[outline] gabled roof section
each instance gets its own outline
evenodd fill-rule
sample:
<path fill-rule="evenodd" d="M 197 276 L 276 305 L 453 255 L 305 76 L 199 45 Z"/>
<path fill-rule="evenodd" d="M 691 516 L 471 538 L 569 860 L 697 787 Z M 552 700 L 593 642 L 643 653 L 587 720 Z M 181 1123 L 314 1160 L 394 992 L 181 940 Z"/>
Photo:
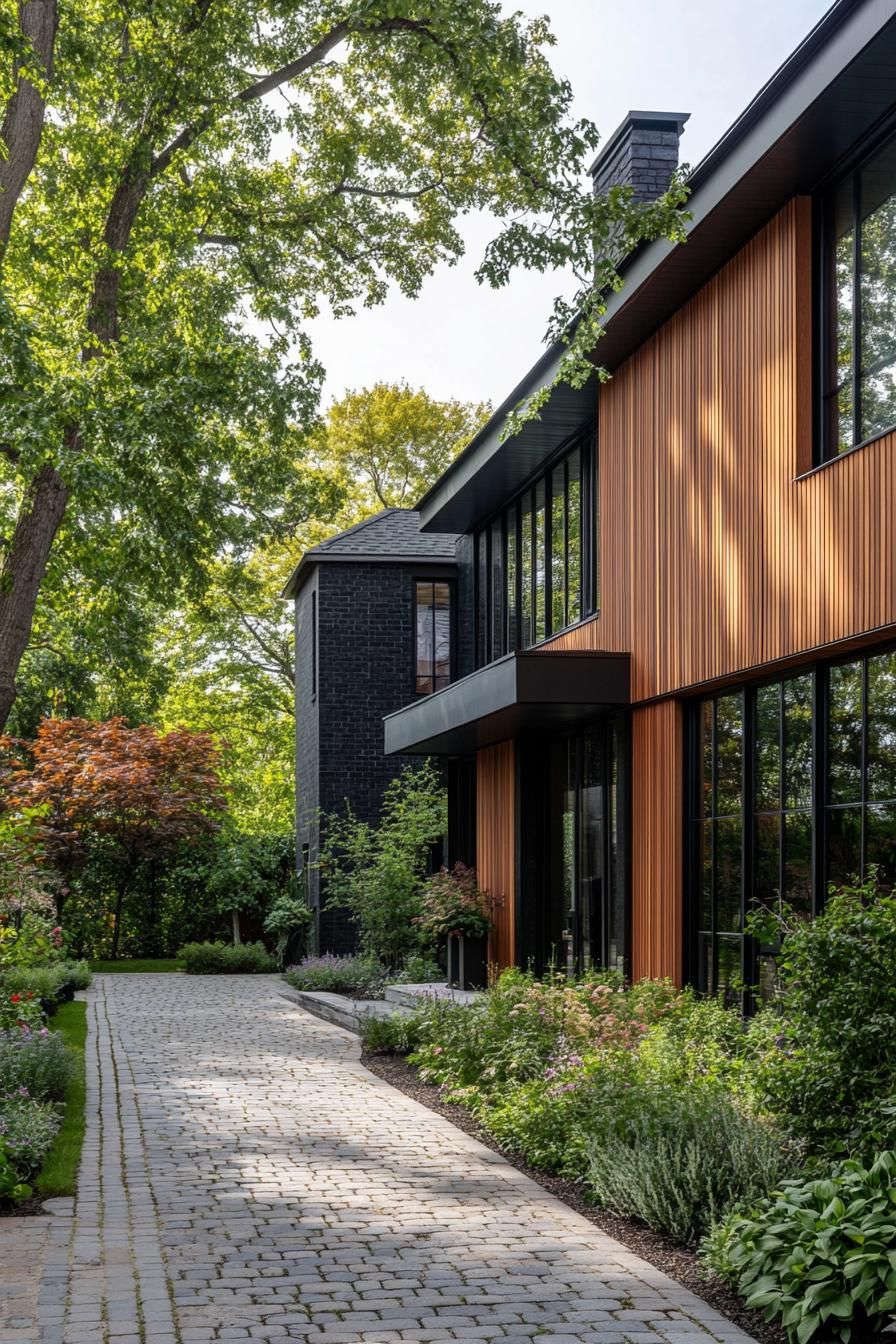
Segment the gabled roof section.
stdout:
<path fill-rule="evenodd" d="M 625 284 L 609 298 L 596 359 L 612 372 L 692 295 L 794 195 L 813 193 L 860 141 L 884 127 L 896 108 L 896 0 L 837 0 L 689 177 L 687 242 L 675 245 L 663 239 L 637 248 L 621 267 Z M 538 420 L 527 423 L 516 436 L 501 442 L 507 413 L 553 380 L 563 356 L 563 346 L 551 346 L 419 503 L 422 527 L 471 531 L 529 479 L 546 457 L 597 412 L 598 384 L 596 377 L 580 390 L 558 385 Z"/>
<path fill-rule="evenodd" d="M 446 565 L 455 563 L 456 534 L 430 531 L 426 533 L 420 532 L 420 516 L 416 510 L 388 508 L 309 549 L 303 556 L 284 589 L 282 597 L 294 597 L 306 575 L 316 564 L 331 562 L 373 562 L 398 564 L 415 563 Z"/>

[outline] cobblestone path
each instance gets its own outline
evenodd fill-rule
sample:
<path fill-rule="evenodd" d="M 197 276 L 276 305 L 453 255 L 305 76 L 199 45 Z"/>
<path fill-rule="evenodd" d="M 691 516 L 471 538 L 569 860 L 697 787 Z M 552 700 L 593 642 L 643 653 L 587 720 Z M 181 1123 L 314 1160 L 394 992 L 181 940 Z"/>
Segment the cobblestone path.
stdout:
<path fill-rule="evenodd" d="M 327 1344 L 500 1340 L 544 1344 L 749 1344 L 748 1337 L 684 1289 L 630 1253 L 467 1135 L 363 1069 L 355 1038 L 281 999 L 270 977 L 98 976 L 89 998 L 88 1134 L 74 1219 L 60 1220 L 40 1291 L 37 1329 L 8 1335 L 44 1344 L 199 1344 L 206 1341 L 292 1339 Z"/>

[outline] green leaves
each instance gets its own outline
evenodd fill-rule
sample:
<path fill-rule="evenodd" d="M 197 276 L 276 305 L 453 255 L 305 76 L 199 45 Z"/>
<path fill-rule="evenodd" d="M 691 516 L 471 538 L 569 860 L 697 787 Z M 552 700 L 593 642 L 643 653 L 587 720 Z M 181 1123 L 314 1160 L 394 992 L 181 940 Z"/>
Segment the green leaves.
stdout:
<path fill-rule="evenodd" d="M 884 1151 L 867 1167 L 854 1160 L 837 1165 L 828 1179 L 783 1181 L 777 1192 L 760 1201 L 747 1216 L 733 1214 L 711 1233 L 703 1252 L 712 1268 L 735 1284 L 748 1305 L 762 1310 L 768 1319 L 778 1319 L 796 1344 L 808 1344 L 815 1336 L 867 1339 L 890 1320 L 896 1308 L 893 1251 L 896 1229 L 891 1212 L 896 1179 L 896 1153 Z"/>

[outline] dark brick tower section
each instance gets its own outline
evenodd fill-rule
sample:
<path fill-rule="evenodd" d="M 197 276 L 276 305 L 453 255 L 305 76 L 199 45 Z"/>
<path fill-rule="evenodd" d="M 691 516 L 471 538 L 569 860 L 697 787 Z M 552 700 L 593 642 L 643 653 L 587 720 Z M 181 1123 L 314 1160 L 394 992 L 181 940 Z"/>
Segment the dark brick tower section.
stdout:
<path fill-rule="evenodd" d="M 344 911 L 328 907 L 318 868 L 321 818 L 344 807 L 347 799 L 358 817 L 372 824 L 378 820 L 384 789 L 406 764 L 420 765 L 420 758 L 383 755 L 383 717 L 415 699 L 415 581 L 434 579 L 456 580 L 455 535 L 419 533 L 417 513 L 407 510 L 389 510 L 306 553 L 284 594 L 296 598 L 296 748 L 297 855 L 299 870 L 305 869 L 309 901 L 316 914 L 317 950 L 343 953 L 356 950 L 355 932 Z M 455 588 L 454 612 L 460 609 Z"/>
<path fill-rule="evenodd" d="M 679 145 L 684 126 L 690 114 L 662 112 L 630 111 L 627 117 L 605 144 L 591 168 L 595 192 L 604 195 L 612 186 L 627 185 L 633 187 L 635 201 L 646 202 L 654 200 L 666 190 L 679 161 Z"/>

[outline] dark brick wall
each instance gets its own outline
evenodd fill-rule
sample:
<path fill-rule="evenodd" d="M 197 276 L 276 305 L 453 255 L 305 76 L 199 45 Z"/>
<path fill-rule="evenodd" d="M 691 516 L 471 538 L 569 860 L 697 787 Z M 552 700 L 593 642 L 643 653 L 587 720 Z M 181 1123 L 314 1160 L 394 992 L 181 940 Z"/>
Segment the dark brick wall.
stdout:
<path fill-rule="evenodd" d="M 318 844 L 317 812 L 319 801 L 318 785 L 319 773 L 319 722 L 317 697 L 313 694 L 312 658 L 312 619 L 313 605 L 318 596 L 318 570 L 314 569 L 295 599 L 296 733 L 296 826 L 297 866 L 302 867 L 303 847 L 307 844 L 311 863 L 307 875 L 309 899 L 314 908 L 318 903 L 318 875 L 315 866 Z"/>
<path fill-rule="evenodd" d="M 358 817 L 375 824 L 385 787 L 408 764 L 420 764 L 417 757 L 384 756 L 382 717 L 414 700 L 414 579 L 453 576 L 452 567 L 412 566 L 334 562 L 320 564 L 297 598 L 297 821 L 299 853 L 303 842 L 311 845 L 311 864 L 317 861 L 319 840 L 315 814 L 341 810 L 348 798 Z M 312 869 L 309 886 L 313 904 L 319 908 L 319 951 L 353 951 L 355 943 L 351 924 L 340 910 L 327 909 L 316 869 Z M 310 616 L 312 585 L 318 593 L 317 699 L 311 700 Z"/>

